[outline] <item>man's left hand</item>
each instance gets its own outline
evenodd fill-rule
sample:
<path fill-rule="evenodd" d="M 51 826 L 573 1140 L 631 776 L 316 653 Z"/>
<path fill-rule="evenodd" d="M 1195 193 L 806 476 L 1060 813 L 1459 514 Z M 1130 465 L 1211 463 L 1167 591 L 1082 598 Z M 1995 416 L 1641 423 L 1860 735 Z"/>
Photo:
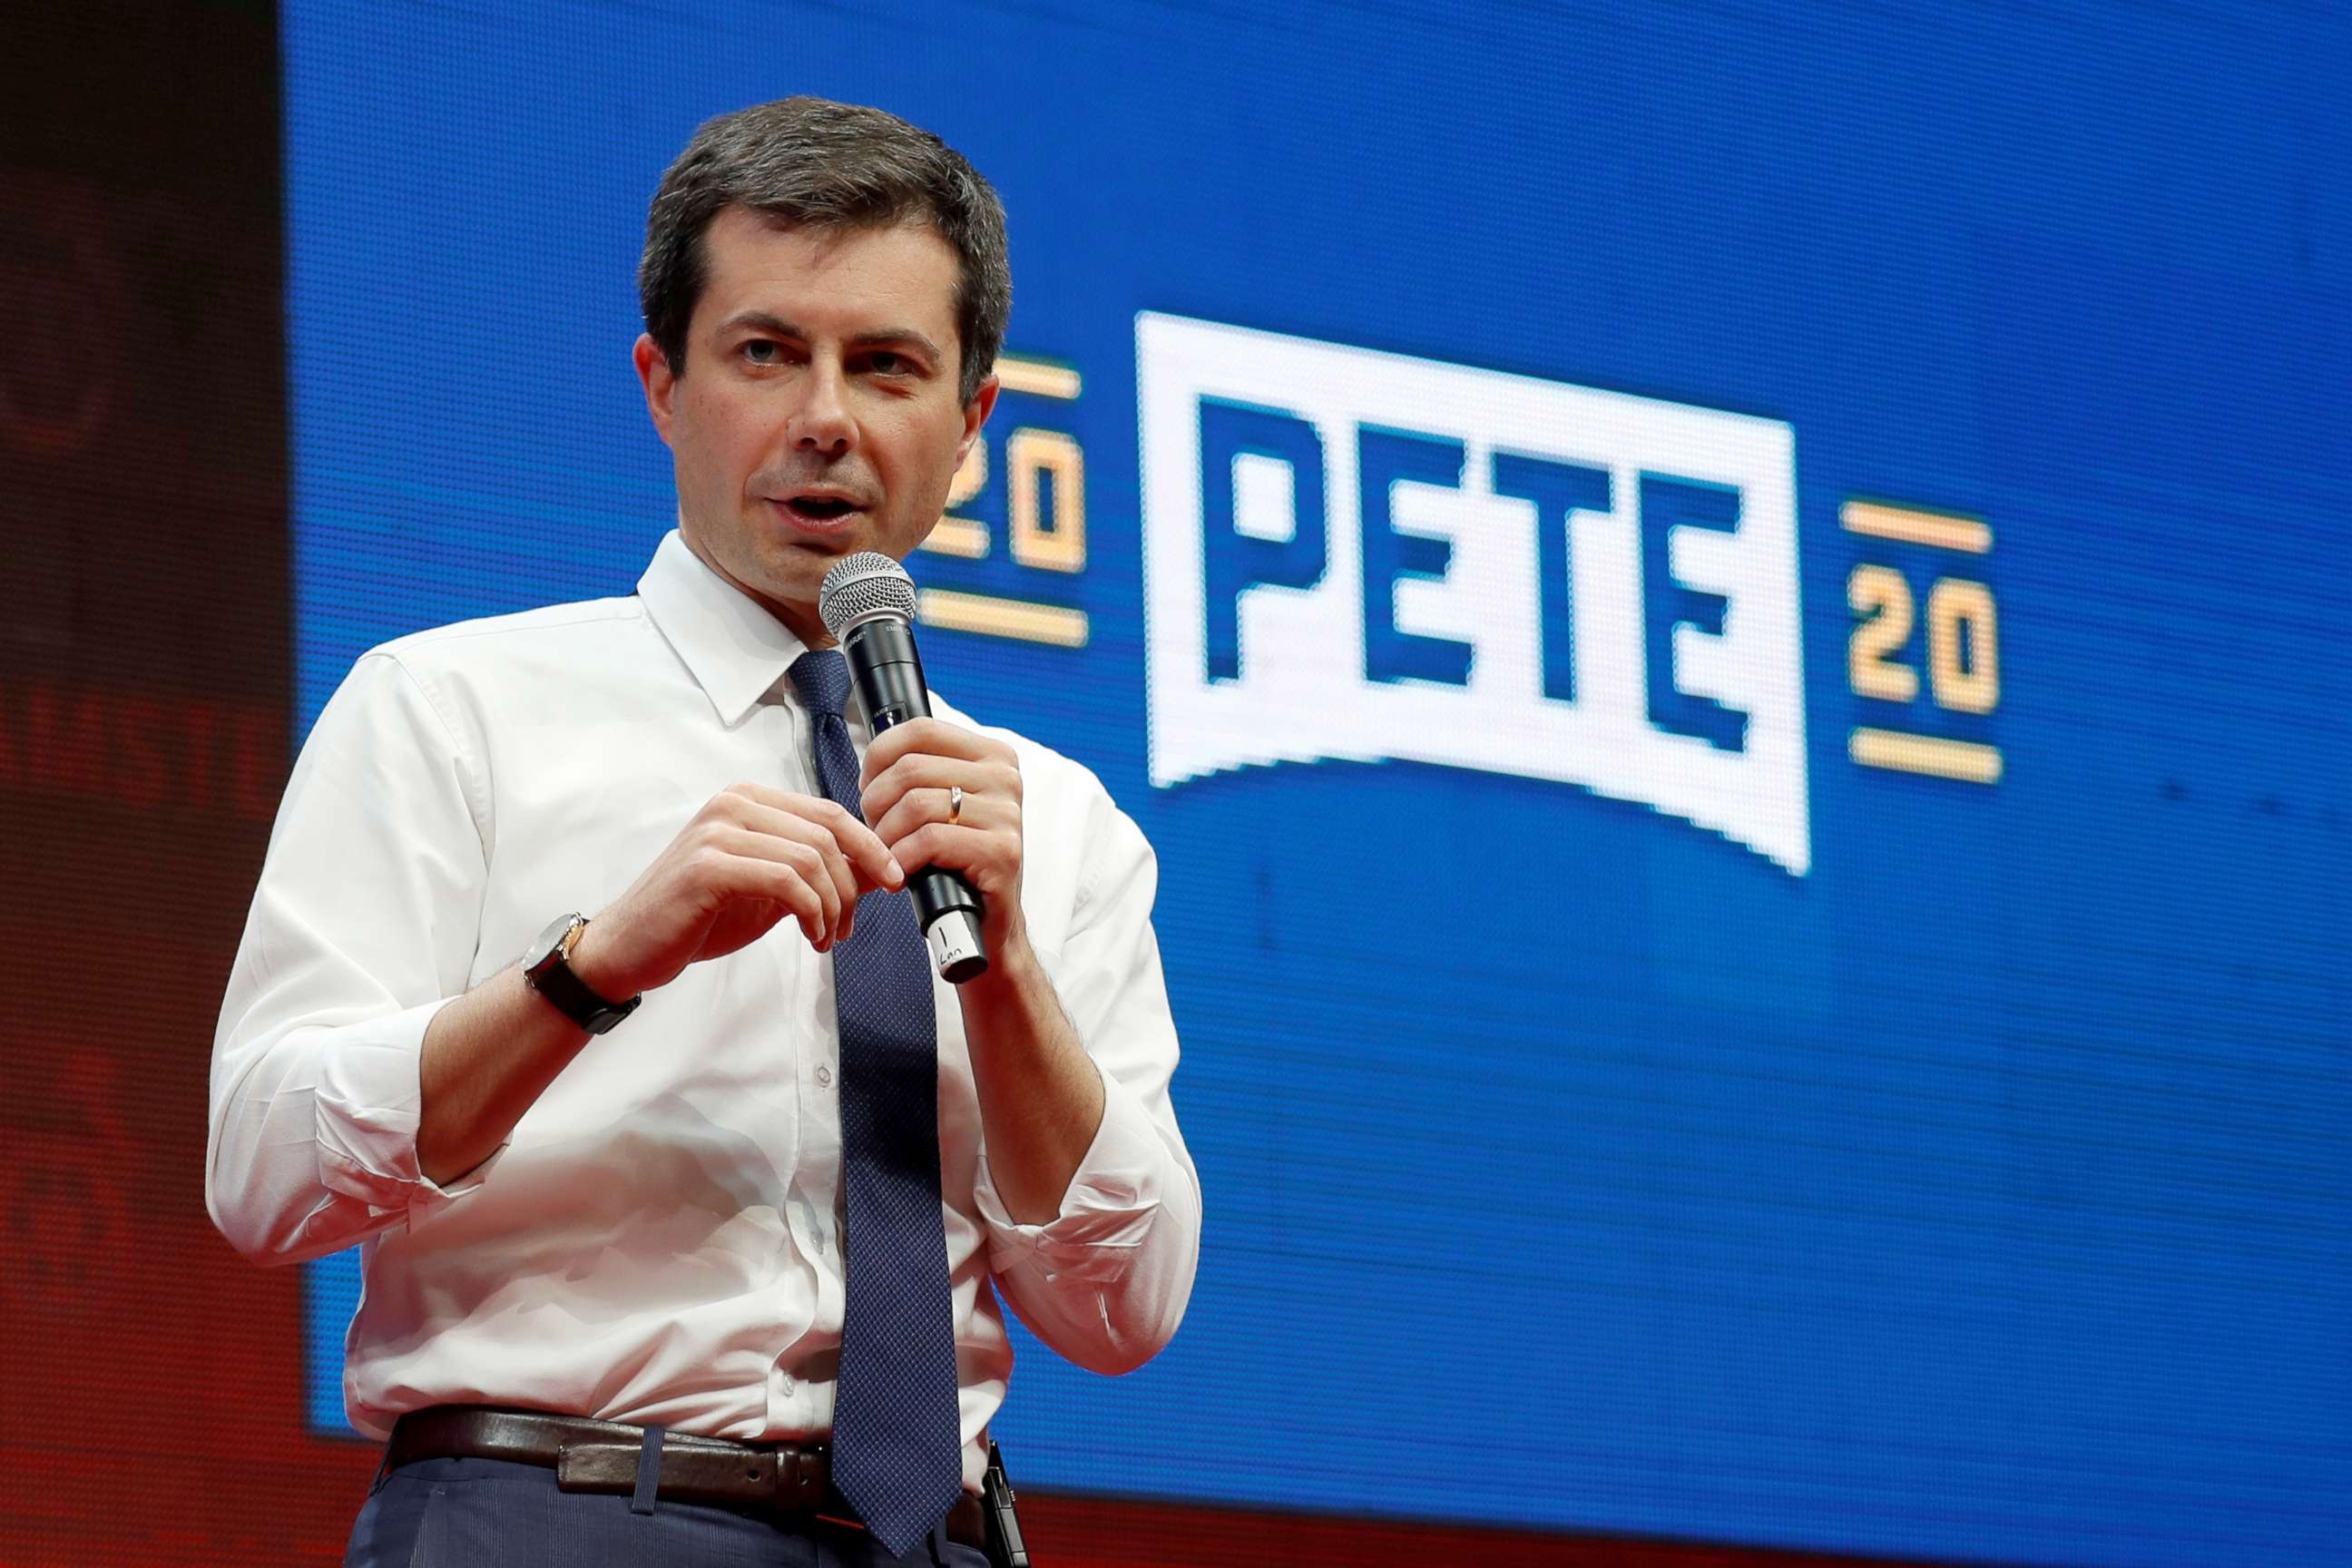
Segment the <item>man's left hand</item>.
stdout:
<path fill-rule="evenodd" d="M 937 718 L 920 718 L 893 726 L 874 740 L 864 761 L 862 814 L 909 876 L 930 866 L 961 873 L 986 901 L 982 935 L 992 958 L 1010 956 L 1027 942 L 1020 901 L 1024 849 L 1021 773 L 1013 747 Z M 960 806 L 951 808 L 952 790 L 962 791 Z"/>
<path fill-rule="evenodd" d="M 1024 858 L 1023 787 L 1016 752 L 1007 744 L 944 721 L 926 717 L 894 726 L 875 739 L 866 757 L 861 806 L 869 824 L 911 879 L 927 866 L 961 872 L 986 900 L 982 934 L 991 960 L 986 974 L 955 988 L 982 1124 L 985 1161 L 1006 1212 L 1021 1225 L 1045 1225 L 1059 1215 L 1075 1175 L 1100 1129 L 1106 1108 L 1105 1076 L 1089 1058 L 1029 939 L 1020 903 Z M 950 789 L 963 790 L 961 808 L 950 822 Z"/>

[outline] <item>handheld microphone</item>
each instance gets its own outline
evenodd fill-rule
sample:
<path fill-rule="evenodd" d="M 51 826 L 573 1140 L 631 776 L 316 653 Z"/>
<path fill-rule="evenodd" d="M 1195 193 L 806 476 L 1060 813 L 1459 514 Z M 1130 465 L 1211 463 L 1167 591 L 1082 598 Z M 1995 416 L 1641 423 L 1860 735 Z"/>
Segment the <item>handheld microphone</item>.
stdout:
<path fill-rule="evenodd" d="M 878 552 L 864 552 L 841 559 L 827 571 L 820 589 L 819 616 L 842 647 L 858 699 L 874 736 L 905 721 L 930 715 L 927 688 L 910 626 L 917 598 L 912 582 L 899 563 Z M 909 878 L 909 890 L 938 973 L 959 985 L 984 973 L 990 965 L 980 931 L 984 908 L 980 894 L 958 873 L 930 866 Z"/>

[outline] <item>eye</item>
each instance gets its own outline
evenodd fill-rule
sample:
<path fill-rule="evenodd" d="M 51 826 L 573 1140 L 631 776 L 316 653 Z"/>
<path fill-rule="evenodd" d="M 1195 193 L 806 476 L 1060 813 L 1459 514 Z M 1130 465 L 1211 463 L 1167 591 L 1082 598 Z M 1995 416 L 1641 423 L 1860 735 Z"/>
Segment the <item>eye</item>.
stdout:
<path fill-rule="evenodd" d="M 908 373 L 914 367 L 903 355 L 888 351 L 878 351 L 868 356 L 868 365 L 877 373 L 886 375 L 895 375 Z"/>
<path fill-rule="evenodd" d="M 755 340 L 747 341 L 739 351 L 749 363 L 759 365 L 768 365 L 781 363 L 781 346 L 771 340 Z"/>

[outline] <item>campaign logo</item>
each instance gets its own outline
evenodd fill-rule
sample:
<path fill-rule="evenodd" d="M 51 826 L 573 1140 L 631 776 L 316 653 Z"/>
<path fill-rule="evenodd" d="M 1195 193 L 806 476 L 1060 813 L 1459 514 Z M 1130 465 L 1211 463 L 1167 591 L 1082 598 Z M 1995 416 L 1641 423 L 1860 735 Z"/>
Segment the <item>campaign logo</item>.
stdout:
<path fill-rule="evenodd" d="M 1396 759 L 1528 776 L 1634 802 L 1719 833 L 1801 876 L 1810 865 L 1791 429 L 1778 421 L 1146 311 L 1137 321 L 1150 775 L 1160 788 L 1254 764 Z"/>

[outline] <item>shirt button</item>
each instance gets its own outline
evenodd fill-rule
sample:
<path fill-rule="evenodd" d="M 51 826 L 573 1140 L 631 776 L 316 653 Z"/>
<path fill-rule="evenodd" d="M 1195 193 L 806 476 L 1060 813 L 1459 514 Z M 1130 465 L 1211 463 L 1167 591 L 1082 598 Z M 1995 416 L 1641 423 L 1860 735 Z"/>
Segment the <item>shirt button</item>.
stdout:
<path fill-rule="evenodd" d="M 822 1087 L 829 1087 L 832 1081 L 832 1074 L 829 1068 L 824 1066 L 819 1066 L 815 1072 L 815 1078 L 818 1084 Z"/>
<path fill-rule="evenodd" d="M 794 1378 L 789 1374 L 779 1374 L 778 1385 L 781 1392 L 788 1395 L 793 1393 L 796 1385 Z"/>

